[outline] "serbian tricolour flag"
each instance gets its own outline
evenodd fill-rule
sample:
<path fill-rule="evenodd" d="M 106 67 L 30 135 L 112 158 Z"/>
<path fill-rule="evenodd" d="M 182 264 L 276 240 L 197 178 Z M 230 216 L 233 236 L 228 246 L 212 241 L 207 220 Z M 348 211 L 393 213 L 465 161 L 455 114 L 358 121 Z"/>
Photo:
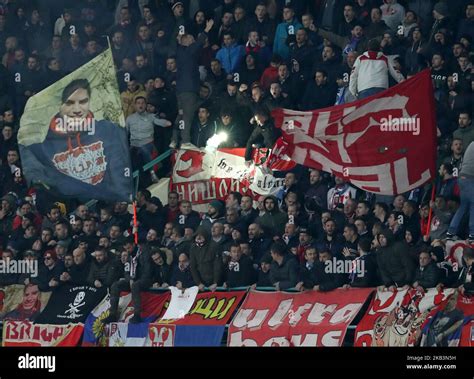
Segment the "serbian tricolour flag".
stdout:
<path fill-rule="evenodd" d="M 111 49 L 107 49 L 97 57 L 29 99 L 20 122 L 18 138 L 24 174 L 29 184 L 39 184 L 62 196 L 112 201 L 126 201 L 131 200 L 133 184 L 129 147 Z"/>
<path fill-rule="evenodd" d="M 275 161 L 289 157 L 296 163 L 312 168 L 323 170 L 343 178 L 365 191 L 385 195 L 393 195 L 407 192 L 425 184 L 435 176 L 436 132 L 435 106 L 430 71 L 426 70 L 407 81 L 371 97 L 355 102 L 315 111 L 305 112 L 277 109 L 273 113 L 276 127 L 281 129 L 283 135 L 273 150 L 270 160 Z"/>

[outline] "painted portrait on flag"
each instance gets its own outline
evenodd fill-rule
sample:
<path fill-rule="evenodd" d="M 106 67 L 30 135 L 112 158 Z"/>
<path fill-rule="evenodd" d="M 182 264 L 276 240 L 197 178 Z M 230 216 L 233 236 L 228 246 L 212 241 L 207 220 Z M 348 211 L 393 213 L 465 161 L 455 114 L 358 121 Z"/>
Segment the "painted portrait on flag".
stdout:
<path fill-rule="evenodd" d="M 36 284 L 31 283 L 25 286 L 21 285 L 13 285 L 6 287 L 0 289 L 0 294 L 3 300 L 3 307 L 0 311 L 0 320 L 31 321 L 35 321 L 36 318 L 48 303 L 51 293 L 49 292 L 41 292 Z"/>
<path fill-rule="evenodd" d="M 21 125 L 18 137 L 24 174 L 29 182 L 42 184 L 61 195 L 89 199 L 116 201 L 127 201 L 131 199 L 132 187 L 132 177 L 131 164 L 127 139 L 112 59 L 110 51 L 106 51 L 93 60 L 30 99 L 21 120 Z"/>

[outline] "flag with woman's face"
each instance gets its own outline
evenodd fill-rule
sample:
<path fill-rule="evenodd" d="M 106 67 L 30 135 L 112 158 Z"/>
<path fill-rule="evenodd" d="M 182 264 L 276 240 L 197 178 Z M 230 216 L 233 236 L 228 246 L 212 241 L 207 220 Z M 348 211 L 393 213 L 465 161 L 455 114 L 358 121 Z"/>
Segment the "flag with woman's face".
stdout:
<path fill-rule="evenodd" d="M 109 48 L 86 64 L 31 98 L 28 102 L 21 120 L 18 138 L 24 175 L 30 184 L 41 184 L 58 194 L 83 199 L 92 199 L 114 201 L 127 201 L 131 199 L 133 184 L 129 148 L 112 54 Z"/>

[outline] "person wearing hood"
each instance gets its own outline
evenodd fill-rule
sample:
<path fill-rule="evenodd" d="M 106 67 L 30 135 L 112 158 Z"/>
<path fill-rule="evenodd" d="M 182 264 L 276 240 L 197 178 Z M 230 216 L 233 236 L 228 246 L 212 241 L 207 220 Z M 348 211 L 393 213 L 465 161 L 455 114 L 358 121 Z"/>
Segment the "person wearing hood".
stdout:
<path fill-rule="evenodd" d="M 194 242 L 190 250 L 190 264 L 192 276 L 194 281 L 198 286 L 200 291 L 202 291 L 207 287 L 213 292 L 222 282 L 222 263 L 221 252 L 217 244 L 211 240 L 210 234 L 205 228 L 199 227 L 195 235 Z"/>
<path fill-rule="evenodd" d="M 293 254 L 287 253 L 287 245 L 277 242 L 271 246 L 270 252 L 273 260 L 270 269 L 270 281 L 277 291 L 293 288 L 298 284 L 298 274 L 299 268 L 298 263 Z"/>
<path fill-rule="evenodd" d="M 408 226 L 405 231 L 405 241 L 408 246 L 408 249 L 412 258 L 414 262 L 418 262 L 418 257 L 421 251 L 426 248 L 427 245 L 421 237 L 420 239 L 421 233 L 420 235 L 420 230 L 412 226 Z"/>
<path fill-rule="evenodd" d="M 288 216 L 284 213 L 279 210 L 278 205 L 278 200 L 273 196 L 267 196 L 264 200 L 265 211 L 264 215 L 257 218 L 256 221 L 264 230 L 267 235 L 272 237 L 275 236 L 280 236 L 284 234 L 285 225 L 288 221 Z"/>
<path fill-rule="evenodd" d="M 378 239 L 380 246 L 376 254 L 377 260 L 384 289 L 393 290 L 397 288 L 402 288 L 407 289 L 414 281 L 415 265 L 403 242 L 395 241 L 393 232 L 389 230 L 384 230 L 379 234 Z"/>
<path fill-rule="evenodd" d="M 380 8 L 382 12 L 382 19 L 387 25 L 391 30 L 396 31 L 398 26 L 404 20 L 405 14 L 405 9 L 402 5 L 398 4 L 397 0 L 384 0 L 384 4 Z"/>

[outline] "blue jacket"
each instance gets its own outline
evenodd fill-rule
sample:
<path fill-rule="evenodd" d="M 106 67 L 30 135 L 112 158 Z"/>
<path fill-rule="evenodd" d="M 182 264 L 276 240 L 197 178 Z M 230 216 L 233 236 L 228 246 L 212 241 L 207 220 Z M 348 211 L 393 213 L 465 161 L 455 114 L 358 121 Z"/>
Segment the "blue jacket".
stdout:
<path fill-rule="evenodd" d="M 245 49 L 242 45 L 238 45 L 235 42 L 232 46 L 228 47 L 222 47 L 217 53 L 216 57 L 221 63 L 224 70 L 227 74 L 232 74 L 239 70 L 240 65 L 245 54 Z"/>
<path fill-rule="evenodd" d="M 287 39 L 289 35 L 289 29 L 291 25 L 294 28 L 291 34 L 295 34 L 299 29 L 303 28 L 302 24 L 298 22 L 296 18 L 290 23 L 283 22 L 279 24 L 276 31 L 274 44 L 273 49 L 274 54 L 280 55 L 284 60 L 288 60 L 290 54 L 290 50 L 287 44 Z"/>

